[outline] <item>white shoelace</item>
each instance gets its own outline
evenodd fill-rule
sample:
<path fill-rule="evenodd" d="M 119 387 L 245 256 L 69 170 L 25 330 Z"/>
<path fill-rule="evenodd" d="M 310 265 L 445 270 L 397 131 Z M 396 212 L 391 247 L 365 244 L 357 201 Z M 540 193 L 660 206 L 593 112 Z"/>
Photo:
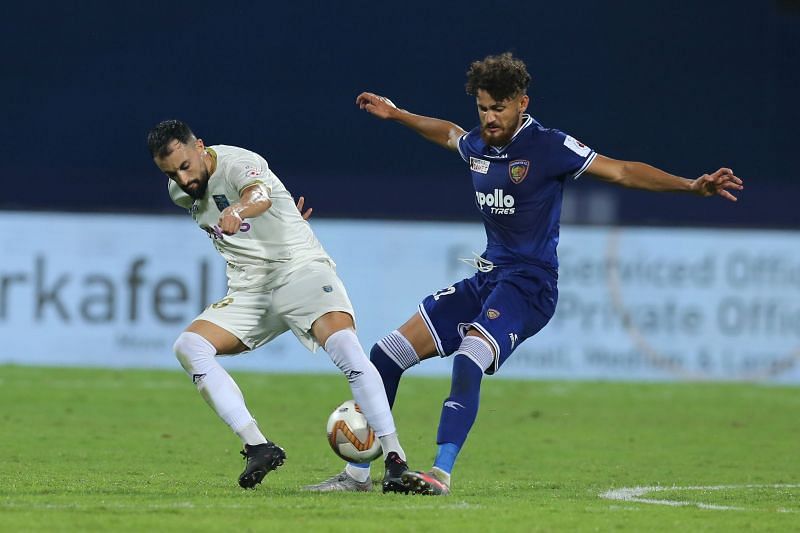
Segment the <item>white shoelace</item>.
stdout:
<path fill-rule="evenodd" d="M 477 253 L 473 251 L 472 253 L 474 257 L 472 258 L 459 258 L 459 260 L 475 268 L 481 272 L 490 272 L 494 267 L 494 263 L 491 261 L 482 257 Z"/>

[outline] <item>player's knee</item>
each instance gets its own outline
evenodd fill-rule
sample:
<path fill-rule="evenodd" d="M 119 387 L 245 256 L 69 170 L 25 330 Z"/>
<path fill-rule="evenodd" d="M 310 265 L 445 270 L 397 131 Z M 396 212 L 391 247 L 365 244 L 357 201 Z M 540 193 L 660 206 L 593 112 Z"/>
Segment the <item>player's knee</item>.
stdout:
<path fill-rule="evenodd" d="M 174 343 L 173 348 L 176 358 L 184 369 L 190 376 L 200 372 L 201 368 L 208 366 L 204 363 L 216 355 L 216 351 L 212 344 L 201 336 L 195 333 L 189 332 L 182 332 Z"/>
<path fill-rule="evenodd" d="M 483 335 L 478 336 L 472 335 L 468 335 L 463 338 L 458 350 L 454 354 L 463 354 L 483 371 L 493 366 L 496 355 L 493 347 Z"/>
<path fill-rule="evenodd" d="M 365 371 L 364 367 L 372 366 L 362 348 L 355 333 L 349 329 L 344 329 L 336 332 L 329 337 L 326 342 L 324 347 L 334 363 L 342 372 L 349 376 L 354 372 L 359 375 Z"/>

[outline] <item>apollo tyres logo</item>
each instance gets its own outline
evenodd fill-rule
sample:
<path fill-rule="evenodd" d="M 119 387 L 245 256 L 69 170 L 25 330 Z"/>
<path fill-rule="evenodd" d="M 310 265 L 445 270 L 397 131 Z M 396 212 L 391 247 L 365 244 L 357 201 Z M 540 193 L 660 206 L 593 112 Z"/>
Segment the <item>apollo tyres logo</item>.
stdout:
<path fill-rule="evenodd" d="M 488 207 L 491 214 L 495 214 L 510 215 L 515 213 L 515 200 L 512 195 L 504 193 L 503 189 L 494 189 L 494 191 L 489 193 L 483 193 L 476 190 L 476 200 L 482 211 L 484 207 Z"/>

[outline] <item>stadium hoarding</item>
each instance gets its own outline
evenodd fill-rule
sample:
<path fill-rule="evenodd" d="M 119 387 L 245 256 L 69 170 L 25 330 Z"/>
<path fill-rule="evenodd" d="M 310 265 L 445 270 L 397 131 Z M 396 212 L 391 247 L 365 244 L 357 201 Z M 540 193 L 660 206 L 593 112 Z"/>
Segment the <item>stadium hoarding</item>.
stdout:
<path fill-rule="evenodd" d="M 555 317 L 541 333 L 521 345 L 497 376 L 514 378 L 641 380 L 746 380 L 800 384 L 800 233 L 781 231 L 583 227 L 561 227 L 559 301 Z M 224 263 L 192 220 L 177 216 L 107 215 L 0 212 L 2 257 L 0 264 L 0 335 L 4 339 L 0 363 L 50 365 L 178 368 L 170 347 L 180 331 L 206 306 L 225 295 Z M 412 315 L 421 298 L 471 274 L 471 267 L 458 260 L 481 251 L 486 239 L 480 224 L 318 220 L 311 225 L 337 265 L 356 309 L 359 335 L 365 348 Z M 322 352 L 310 356 L 289 333 L 253 353 L 226 359 L 227 368 L 282 372 L 334 372 L 335 367 Z M 413 374 L 443 375 L 449 372 L 449 361 L 438 359 L 413 368 Z"/>

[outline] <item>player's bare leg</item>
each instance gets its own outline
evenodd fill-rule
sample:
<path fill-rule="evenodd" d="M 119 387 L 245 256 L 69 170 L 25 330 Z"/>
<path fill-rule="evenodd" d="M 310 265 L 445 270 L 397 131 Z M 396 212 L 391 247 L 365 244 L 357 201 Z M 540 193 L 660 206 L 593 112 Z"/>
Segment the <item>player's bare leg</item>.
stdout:
<path fill-rule="evenodd" d="M 391 411 L 384 389 L 380 374 L 366 355 L 354 331 L 354 323 L 352 318 L 347 312 L 328 312 L 313 323 L 311 332 L 319 344 L 323 346 L 333 361 L 347 378 L 355 401 L 359 406 L 381 442 L 386 470 L 383 485 L 384 492 L 408 492 L 401 480 L 402 474 L 408 469 L 404 451 L 400 445 Z M 309 490 L 323 491 L 346 490 L 360 490 L 369 479 L 369 465 L 358 465 L 348 464 L 343 472 L 345 484 L 341 482 L 341 474 L 320 484 L 306 487 Z"/>
<path fill-rule="evenodd" d="M 282 464 L 285 458 L 284 451 L 265 437 L 247 408 L 242 393 L 232 378 L 216 360 L 217 355 L 240 353 L 248 349 L 238 338 L 226 330 L 208 321 L 196 320 L 178 338 L 174 346 L 176 357 L 189 375 L 203 398 L 217 414 L 242 440 L 244 450 L 242 454 L 248 462 L 239 479 L 239 484 L 244 488 L 251 488 L 260 483 L 266 474 Z"/>

